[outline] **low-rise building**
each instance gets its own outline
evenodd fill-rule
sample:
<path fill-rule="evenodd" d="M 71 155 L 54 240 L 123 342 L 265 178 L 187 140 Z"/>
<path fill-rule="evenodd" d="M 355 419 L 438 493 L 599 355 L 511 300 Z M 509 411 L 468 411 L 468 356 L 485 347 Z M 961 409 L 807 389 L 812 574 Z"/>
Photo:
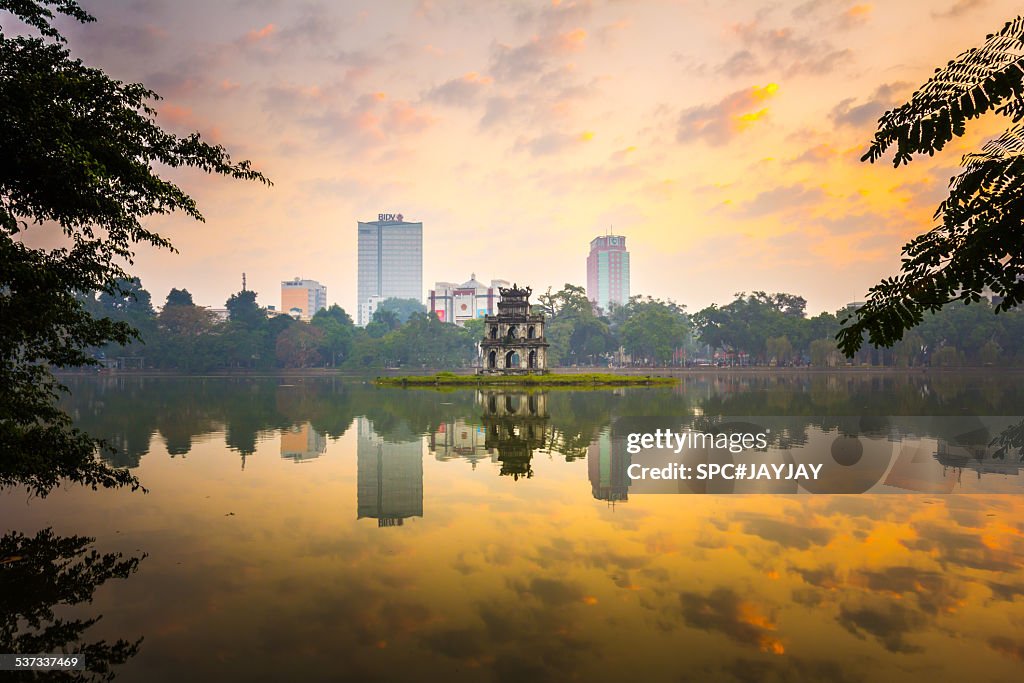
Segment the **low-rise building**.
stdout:
<path fill-rule="evenodd" d="M 437 282 L 434 289 L 429 291 L 427 303 L 428 310 L 434 312 L 438 319 L 444 322 L 451 322 L 461 326 L 467 321 L 495 314 L 500 293 L 500 288 L 509 286 L 509 282 L 504 280 L 491 280 L 489 287 L 476 280 L 475 272 L 468 281 L 460 284 L 449 282 Z"/>
<path fill-rule="evenodd" d="M 327 295 L 325 286 L 314 280 L 308 280 L 295 277 L 294 279 L 281 282 L 281 312 L 303 321 L 309 321 L 320 310 L 327 308 Z"/>

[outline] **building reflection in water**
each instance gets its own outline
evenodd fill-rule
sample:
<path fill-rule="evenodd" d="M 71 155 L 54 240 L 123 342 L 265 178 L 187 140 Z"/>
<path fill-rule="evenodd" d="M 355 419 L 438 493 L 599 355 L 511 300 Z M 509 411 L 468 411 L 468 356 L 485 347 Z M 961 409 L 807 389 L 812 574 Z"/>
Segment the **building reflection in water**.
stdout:
<path fill-rule="evenodd" d="M 306 462 L 318 458 L 326 452 L 326 438 L 318 432 L 308 422 L 300 425 L 295 425 L 281 432 L 281 457 L 297 463 Z"/>
<path fill-rule="evenodd" d="M 401 526 L 408 517 L 423 517 L 423 485 L 422 438 L 401 442 L 387 441 L 377 434 L 371 421 L 364 417 L 357 417 L 356 421 L 357 429 L 357 518 L 377 518 L 379 527 Z"/>
<path fill-rule="evenodd" d="M 438 461 L 446 461 L 463 458 L 469 461 L 474 469 L 481 460 L 489 459 L 493 462 L 497 462 L 497 454 L 485 446 L 486 430 L 484 425 L 471 423 L 462 418 L 440 422 L 434 431 L 429 435 L 429 449 Z"/>
<path fill-rule="evenodd" d="M 482 419 L 485 431 L 484 448 L 497 451 L 497 460 L 501 464 L 500 475 L 516 479 L 533 477 L 531 462 L 534 449 L 544 449 L 549 441 L 547 397 L 546 393 L 510 393 L 494 391 L 480 391 L 477 395 L 477 401 L 482 410 Z"/>
<path fill-rule="evenodd" d="M 628 500 L 628 492 L 630 481 L 627 472 L 632 459 L 626 448 L 625 440 L 621 438 L 613 439 L 609 428 L 605 430 L 589 445 L 587 453 L 588 474 L 594 499 L 607 501 L 611 503 Z"/>

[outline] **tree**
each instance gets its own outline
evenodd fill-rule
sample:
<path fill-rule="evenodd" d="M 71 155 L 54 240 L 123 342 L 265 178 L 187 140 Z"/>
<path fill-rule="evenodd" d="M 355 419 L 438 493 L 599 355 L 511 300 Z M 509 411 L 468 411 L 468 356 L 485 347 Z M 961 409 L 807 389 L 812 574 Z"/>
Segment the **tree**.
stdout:
<path fill-rule="evenodd" d="M 140 486 L 127 471 L 113 469 L 96 457 L 101 443 L 73 427 L 70 418 L 55 405 L 61 387 L 50 371 L 50 366 L 81 366 L 97 362 L 85 350 L 112 342 L 124 345 L 139 335 L 129 322 L 91 315 L 79 293 L 99 291 L 115 297 L 127 294 L 123 284 L 132 277 L 124 270 L 139 243 L 171 249 L 169 241 L 143 226 L 143 218 L 179 211 L 197 220 L 204 220 L 193 200 L 181 189 L 156 174 L 157 167 L 193 167 L 209 173 L 267 182 L 247 161 L 234 163 L 224 148 L 205 143 L 197 132 L 181 139 L 157 126 L 152 102 L 159 97 L 141 84 L 123 84 L 73 58 L 53 22 L 55 11 L 81 22 L 94 21 L 74 0 L 0 0 L 0 17 L 14 16 L 38 32 L 39 36 L 5 34 L 0 26 L 0 387 L 0 485 L 23 485 L 43 496 L 63 478 L 92 486 Z M 66 238 L 66 246 L 57 249 L 29 248 L 20 237 L 31 225 L 55 224 Z"/>
<path fill-rule="evenodd" d="M 152 317 L 155 313 L 152 304 L 152 298 L 149 292 L 143 288 L 140 279 L 136 278 L 118 280 L 116 289 L 112 292 L 100 291 L 97 298 L 98 303 L 104 314 L 115 320 L 135 321 Z"/>
<path fill-rule="evenodd" d="M 606 321 L 597 317 L 583 287 L 566 283 L 562 290 L 552 294 L 550 290 L 539 298 L 542 302 L 538 310 L 548 317 L 544 334 L 549 341 L 548 360 L 551 365 L 567 365 L 581 363 L 595 363 L 600 356 L 614 347 L 609 327 Z"/>
<path fill-rule="evenodd" d="M 279 314 L 267 320 L 259 357 L 259 363 L 262 367 L 271 368 L 275 366 L 277 361 L 277 340 L 287 330 L 294 326 L 304 324 L 297 321 L 288 314 Z"/>
<path fill-rule="evenodd" d="M 398 313 L 394 310 L 389 308 L 378 308 L 374 312 L 371 322 L 367 324 L 366 331 L 371 337 L 378 338 L 382 337 L 386 334 L 399 328 L 402 323 Z"/>
<path fill-rule="evenodd" d="M 875 345 L 889 346 L 901 339 L 905 331 L 921 323 L 925 312 L 935 312 L 950 301 L 979 302 L 986 287 L 1002 298 L 995 310 L 1008 311 L 1024 301 L 1024 201 L 1024 88 L 1024 60 L 1019 56 L 1024 40 L 1024 17 L 1016 17 L 979 47 L 966 51 L 938 70 L 906 103 L 885 113 L 879 120 L 877 133 L 861 161 L 875 162 L 895 145 L 894 166 L 909 163 L 916 154 L 934 155 L 954 138 L 965 135 L 967 121 L 993 111 L 1010 118 L 1014 124 L 984 145 L 980 151 L 962 157 L 963 171 L 949 181 L 949 194 L 933 214 L 938 225 L 904 245 L 901 273 L 872 287 L 867 302 L 844 321 L 838 336 L 840 348 L 850 357 L 867 341 Z"/>
<path fill-rule="evenodd" d="M 313 316 L 311 324 L 321 329 L 323 333 L 323 345 L 320 351 L 325 359 L 330 359 L 331 365 L 335 366 L 347 360 L 351 352 L 354 334 L 354 326 L 351 317 L 338 305 L 334 304 L 329 309 L 322 309 Z"/>
<path fill-rule="evenodd" d="M 811 342 L 809 352 L 811 362 L 814 367 L 835 367 L 839 366 L 843 358 L 835 343 L 834 339 L 830 337 L 828 338 L 815 340 Z"/>
<path fill-rule="evenodd" d="M 740 291 L 733 302 L 720 308 L 712 306 L 694 315 L 702 343 L 733 352 L 746 353 L 754 359 L 767 360 L 768 353 L 767 342 L 769 338 L 787 335 L 795 321 L 803 320 L 802 307 L 798 304 L 804 299 L 786 294 L 767 294 L 759 291 L 749 295 Z M 791 298 L 799 303 L 787 303 Z"/>
<path fill-rule="evenodd" d="M 766 354 L 769 364 L 773 361 L 780 366 L 788 364 L 793 356 L 793 347 L 788 337 L 784 336 L 767 338 L 766 343 Z"/>
<path fill-rule="evenodd" d="M 172 288 L 166 297 L 165 306 L 195 306 L 191 293 L 186 289 L 180 289 Z"/>
<path fill-rule="evenodd" d="M 151 339 L 155 330 L 155 314 L 150 293 L 143 287 L 139 278 L 120 279 L 114 292 L 91 292 L 79 295 L 87 312 L 93 317 L 106 318 L 118 322 L 124 322 L 139 331 L 140 340 L 132 340 L 126 344 L 110 344 L 92 350 L 97 354 L 142 355 L 144 351 L 142 339 Z"/>
<path fill-rule="evenodd" d="M 260 328 L 267 319 L 264 309 L 259 306 L 256 301 L 257 294 L 250 290 L 241 290 L 228 298 L 225 304 L 229 315 L 229 321 L 237 323 L 250 330 Z"/>
<path fill-rule="evenodd" d="M 324 332 L 321 328 L 310 324 L 299 323 L 290 326 L 278 336 L 276 344 L 276 354 L 278 362 L 284 367 L 295 368 L 302 368 L 314 366 L 322 362 L 320 351 L 323 345 Z"/>
<path fill-rule="evenodd" d="M 426 306 L 416 299 L 410 298 L 401 298 L 391 297 L 380 302 L 376 308 L 374 318 L 378 312 L 390 312 L 394 313 L 398 323 L 402 324 L 408 321 L 412 314 L 426 312 Z"/>
<path fill-rule="evenodd" d="M 636 360 L 651 365 L 666 364 L 672 360 L 675 350 L 684 346 L 689 335 L 689 323 L 679 307 L 671 302 L 666 303 L 656 300 L 642 301 L 638 299 L 629 303 L 635 310 L 622 326 L 621 339 L 626 351 Z"/>

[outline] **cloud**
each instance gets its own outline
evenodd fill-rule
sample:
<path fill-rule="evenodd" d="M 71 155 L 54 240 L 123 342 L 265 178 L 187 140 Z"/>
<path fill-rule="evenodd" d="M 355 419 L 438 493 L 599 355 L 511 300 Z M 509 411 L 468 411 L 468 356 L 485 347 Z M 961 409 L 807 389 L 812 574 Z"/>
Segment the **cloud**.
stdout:
<path fill-rule="evenodd" d="M 682 110 L 678 118 L 676 139 L 680 142 L 686 142 L 692 140 L 702 140 L 712 145 L 721 145 L 727 143 L 766 115 L 769 111 L 764 102 L 774 96 L 779 86 L 772 83 L 762 87 L 755 86 L 731 93 L 716 103 L 696 106 Z"/>
<path fill-rule="evenodd" d="M 1024 562 L 1022 555 L 1014 550 L 1024 550 L 1024 543 L 1017 541 L 1019 548 L 1002 550 L 990 547 L 976 531 L 970 530 L 966 532 L 940 524 L 927 522 L 913 525 L 918 537 L 911 540 L 903 540 L 902 544 L 909 549 L 935 554 L 941 563 L 988 571 L 1013 573 L 1019 571 Z"/>
<path fill-rule="evenodd" d="M 1017 585 L 1001 583 L 993 581 L 986 583 L 992 592 L 995 599 L 1012 602 L 1019 597 L 1024 597 L 1024 584 Z"/>
<path fill-rule="evenodd" d="M 584 50 L 587 37 L 585 29 L 578 28 L 573 30 L 551 36 L 535 37 L 523 44 L 515 47 L 499 44 L 493 48 L 490 70 L 496 78 L 506 80 L 518 80 L 544 73 L 549 69 L 549 63 L 553 59 Z"/>
<path fill-rule="evenodd" d="M 423 636 L 422 641 L 429 649 L 454 659 L 469 660 L 476 660 L 490 651 L 490 646 L 479 629 L 470 628 L 440 630 Z"/>
<path fill-rule="evenodd" d="M 632 26 L 632 21 L 628 19 L 621 19 L 600 27 L 596 32 L 597 38 L 600 44 L 607 48 L 615 47 L 619 41 L 619 37 Z"/>
<path fill-rule="evenodd" d="M 910 633 L 922 630 L 926 624 L 926 618 L 919 612 L 898 602 L 887 601 L 883 603 L 858 606 L 841 605 L 837 620 L 846 630 L 860 638 L 864 638 L 866 634 L 873 636 L 890 652 L 903 653 L 920 652 L 922 648 L 907 642 L 904 638 Z"/>
<path fill-rule="evenodd" d="M 461 77 L 449 80 L 431 89 L 424 94 L 423 99 L 430 101 L 453 106 L 468 106 L 473 104 L 479 99 L 480 95 L 493 80 L 489 78 L 481 76 L 475 72 L 470 72 Z"/>
<path fill-rule="evenodd" d="M 1024 642 L 1018 642 L 1004 636 L 997 636 L 989 639 L 988 644 L 993 650 L 1011 658 L 1024 662 Z"/>
<path fill-rule="evenodd" d="M 739 644 L 756 646 L 763 651 L 781 655 L 784 651 L 783 645 L 772 633 L 777 629 L 772 618 L 765 615 L 751 603 L 740 599 L 739 595 L 731 588 L 719 587 L 707 595 L 693 592 L 681 592 L 679 598 L 683 620 L 688 626 L 706 631 L 714 631 L 722 633 Z"/>
<path fill-rule="evenodd" d="M 738 658 L 728 668 L 731 678 L 739 683 L 760 683 L 764 681 L 782 681 L 796 683 L 818 681 L 829 681 L 833 683 L 862 683 L 867 677 L 850 670 L 850 663 L 831 660 L 807 660 L 797 657 L 785 657 L 787 658 L 753 659 Z"/>
<path fill-rule="evenodd" d="M 540 131 L 551 128 L 554 123 L 568 121 L 576 107 L 591 95 L 591 86 L 580 83 L 573 74 L 564 70 L 554 70 L 546 73 L 535 83 L 518 85 L 514 87 L 501 89 L 500 93 L 487 98 L 484 105 L 484 112 L 478 125 L 484 130 L 498 126 L 515 124 L 519 128 L 531 128 Z"/>
<path fill-rule="evenodd" d="M 437 120 L 429 111 L 403 99 L 392 99 L 384 92 L 366 93 L 354 98 L 350 97 L 345 87 L 335 84 L 329 87 L 285 85 L 270 86 L 264 90 L 264 109 L 284 125 L 297 125 L 307 131 L 306 142 L 315 142 L 319 147 L 326 143 L 337 143 L 354 152 L 362 152 L 388 145 L 401 144 L 429 129 Z M 309 130 L 319 133 L 318 139 L 312 141 Z"/>
<path fill-rule="evenodd" d="M 869 20 L 870 16 L 873 11 L 873 6 L 870 4 L 858 4 L 848 8 L 841 13 L 838 22 L 838 27 L 845 30 L 856 27 L 865 23 Z"/>
<path fill-rule="evenodd" d="M 958 587 L 938 572 L 925 570 L 910 566 L 893 566 L 878 570 L 868 569 L 858 570 L 851 575 L 851 583 L 861 585 L 870 590 L 878 593 L 903 596 L 908 595 L 916 596 L 918 605 L 923 612 L 932 615 L 953 611 L 962 595 Z"/>
<path fill-rule="evenodd" d="M 277 28 L 273 23 L 269 23 L 261 28 L 251 30 L 246 34 L 244 39 L 246 43 L 253 44 L 263 41 L 277 32 Z"/>
<path fill-rule="evenodd" d="M 795 184 L 787 186 L 778 187 L 763 191 L 750 200 L 736 205 L 736 212 L 740 215 L 747 217 L 755 217 L 805 208 L 815 205 L 827 197 L 821 188 Z"/>
<path fill-rule="evenodd" d="M 973 11 L 989 4 L 989 0 L 956 0 L 948 9 L 941 11 L 933 11 L 932 16 L 939 18 L 958 18 L 970 13 Z"/>
<path fill-rule="evenodd" d="M 582 602 L 584 594 L 578 586 L 561 580 L 536 577 L 527 585 L 517 585 L 515 589 L 521 598 L 530 597 L 535 598 L 548 607 L 557 607 L 572 603 Z"/>
<path fill-rule="evenodd" d="M 725 62 L 718 67 L 718 72 L 730 76 L 738 76 L 761 73 L 765 68 L 755 54 L 750 49 L 743 49 L 733 53 Z"/>
<path fill-rule="evenodd" d="M 833 535 L 831 531 L 825 528 L 810 526 L 806 523 L 793 523 L 772 517 L 755 514 L 748 514 L 739 517 L 741 528 L 744 533 L 755 535 L 788 548 L 794 548 L 800 550 L 806 550 L 813 546 L 823 546 L 828 544 Z"/>
<path fill-rule="evenodd" d="M 576 26 L 587 21 L 592 13 L 592 2 L 589 0 L 567 1 L 553 1 L 549 4 L 538 9 L 526 7 L 520 10 L 516 16 L 517 23 L 525 27 L 533 26 L 543 33 L 553 33 L 566 30 L 569 26 Z"/>
<path fill-rule="evenodd" d="M 906 90 L 910 84 L 902 81 L 883 84 L 877 87 L 870 97 L 864 102 L 857 103 L 856 98 L 845 98 L 835 105 L 830 112 L 830 118 L 837 125 L 841 125 L 860 128 L 875 124 L 880 116 L 906 96 Z"/>
<path fill-rule="evenodd" d="M 560 153 L 592 140 L 594 133 L 587 131 L 578 134 L 548 133 L 526 141 L 518 145 L 529 151 L 530 154 L 536 157 Z"/>
<path fill-rule="evenodd" d="M 806 149 L 802 153 L 786 162 L 788 164 L 797 164 L 802 163 L 817 164 L 821 164 L 839 156 L 840 152 L 831 145 L 823 143 Z"/>
<path fill-rule="evenodd" d="M 845 582 L 840 578 L 834 565 L 830 564 L 816 569 L 808 568 L 793 568 L 793 571 L 799 575 L 808 584 L 819 588 L 823 588 L 831 590 L 842 586 Z"/>
<path fill-rule="evenodd" d="M 792 75 L 799 74 L 823 74 L 833 72 L 852 54 L 850 50 L 837 48 L 827 39 L 805 37 L 797 28 L 791 26 L 769 27 L 762 25 L 760 21 L 755 20 L 749 23 L 732 25 L 731 31 L 739 40 L 743 47 L 730 55 L 727 60 L 714 68 L 715 72 L 734 77 L 754 75 L 770 71 L 774 74 Z"/>

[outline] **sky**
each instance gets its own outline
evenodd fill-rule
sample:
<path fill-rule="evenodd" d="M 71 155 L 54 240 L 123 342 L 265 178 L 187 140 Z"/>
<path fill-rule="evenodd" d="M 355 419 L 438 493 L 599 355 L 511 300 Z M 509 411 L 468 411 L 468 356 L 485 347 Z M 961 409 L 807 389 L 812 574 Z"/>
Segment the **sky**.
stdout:
<path fill-rule="evenodd" d="M 263 305 L 280 305 L 280 281 L 298 276 L 318 280 L 328 288 L 328 301 L 356 312 L 356 222 L 393 212 L 424 224 L 424 294 L 438 281 L 506 279 L 531 286 L 536 294 L 569 283 L 585 285 L 589 240 L 610 230 L 626 236 L 631 256 L 631 292 L 682 302 L 691 312 L 753 289 L 803 295 L 811 313 L 838 309 L 899 268 L 901 245 L 927 228 L 963 153 L 974 150 L 1005 123 L 994 117 L 975 122 L 942 152 L 894 170 L 889 159 L 873 164 L 859 162 L 882 112 L 905 101 L 936 69 L 1017 15 L 1016 3 L 995 0 L 730 2 L 714 1 L 380 2 L 83 0 L 99 21 L 85 26 L 62 22 L 74 54 L 121 80 L 142 82 L 162 95 L 157 122 L 180 135 L 196 130 L 267 174 L 274 187 L 181 171 L 166 172 L 197 200 L 206 224 L 175 215 L 147 222 L 174 243 L 179 253 L 140 248 L 134 269 L 159 306 L 171 287 L 189 288 L 198 304 L 219 306 L 241 286 L 242 272 Z"/>

